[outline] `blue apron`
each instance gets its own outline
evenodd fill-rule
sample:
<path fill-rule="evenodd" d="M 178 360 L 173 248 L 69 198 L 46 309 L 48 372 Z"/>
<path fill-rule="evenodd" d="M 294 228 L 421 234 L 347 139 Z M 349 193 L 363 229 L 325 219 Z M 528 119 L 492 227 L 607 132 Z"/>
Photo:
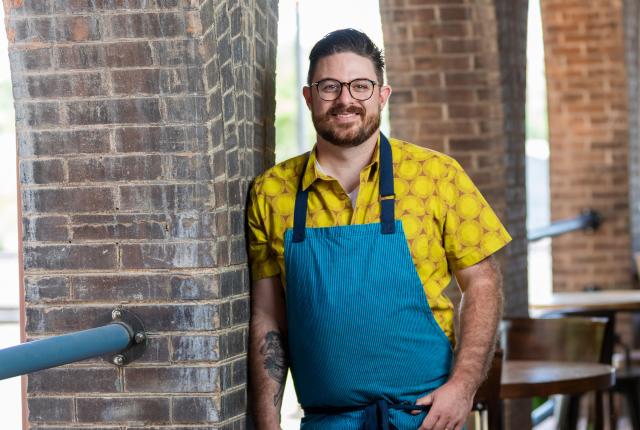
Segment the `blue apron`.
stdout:
<path fill-rule="evenodd" d="M 450 342 L 433 317 L 409 250 L 401 221 L 395 221 L 392 152 L 387 138 L 380 133 L 380 174 L 381 222 L 377 223 L 319 228 L 306 228 L 308 190 L 302 190 L 302 171 L 294 212 L 294 227 L 285 232 L 286 295 L 290 365 L 298 398 L 305 411 L 301 430 L 417 429 L 426 415 L 426 407 L 419 408 L 424 412 L 413 416 L 409 413 L 416 400 L 442 385 L 448 378 L 452 360 L 452 351 Z"/>

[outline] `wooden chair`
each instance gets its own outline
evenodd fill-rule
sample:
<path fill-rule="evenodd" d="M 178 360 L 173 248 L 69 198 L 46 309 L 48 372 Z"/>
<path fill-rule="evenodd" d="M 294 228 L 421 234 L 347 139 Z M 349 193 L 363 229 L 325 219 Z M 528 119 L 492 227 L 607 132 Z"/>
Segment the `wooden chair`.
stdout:
<path fill-rule="evenodd" d="M 479 388 L 474 399 L 474 405 L 473 410 L 479 412 L 479 420 L 476 420 L 475 430 L 481 429 L 498 430 L 502 430 L 502 412 L 500 396 L 501 373 L 502 369 L 503 351 L 498 348 L 495 352 L 487 378 Z"/>
<path fill-rule="evenodd" d="M 640 430 L 640 350 L 632 350 L 621 342 L 620 343 L 625 352 L 613 354 L 612 363 L 616 369 L 616 383 L 612 390 L 617 393 L 623 396 L 627 403 L 628 413 L 632 429 L 635 430 Z M 613 399 L 611 399 L 610 405 L 612 412 L 612 423 L 611 427 L 614 428 L 618 417 L 613 412 Z"/>
<path fill-rule="evenodd" d="M 503 320 L 502 327 L 501 345 L 504 351 L 505 360 L 531 360 L 601 362 L 606 358 L 605 341 L 607 318 L 569 317 L 565 318 L 533 319 L 527 318 L 511 318 Z M 569 396 L 566 418 L 562 425 L 575 430 L 577 423 L 579 402 L 580 396 Z M 596 393 L 596 428 L 603 428 L 603 421 L 604 417 L 602 393 Z"/>

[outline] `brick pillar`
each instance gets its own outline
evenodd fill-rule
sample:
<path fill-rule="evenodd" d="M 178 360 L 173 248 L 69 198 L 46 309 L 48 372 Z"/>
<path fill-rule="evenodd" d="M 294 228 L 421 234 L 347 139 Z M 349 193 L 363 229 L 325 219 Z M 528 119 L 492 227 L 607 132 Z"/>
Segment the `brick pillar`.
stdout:
<path fill-rule="evenodd" d="M 384 35 L 388 79 L 394 91 L 390 99 L 390 116 L 392 135 L 452 155 L 461 163 L 501 218 L 514 240 L 501 255 L 505 282 L 506 310 L 509 315 L 527 314 L 526 220 L 524 153 L 525 50 L 527 0 L 495 0 L 422 1 L 382 0 L 380 4 Z"/>
<path fill-rule="evenodd" d="M 605 288 L 627 288 L 631 286 L 631 250 L 629 215 L 629 125 L 622 0 L 602 0 L 586 2 L 568 2 L 561 0 L 541 0 L 546 57 L 550 147 L 551 216 L 553 220 L 574 217 L 587 208 L 594 208 L 604 216 L 604 222 L 596 233 L 578 232 L 555 238 L 552 243 L 554 290 L 580 290 L 587 286 L 595 285 Z"/>
<path fill-rule="evenodd" d="M 629 148 L 629 178 L 630 194 L 629 192 L 631 250 L 634 256 L 640 253 L 640 105 L 639 101 L 640 95 L 640 59 L 638 54 L 640 49 L 640 2 L 636 0 L 624 0 L 623 6 L 626 70 L 628 94 Z M 640 316 L 635 314 L 629 315 L 620 314 L 618 318 L 619 322 L 623 327 L 626 322 L 627 331 L 623 335 L 624 342 L 635 347 L 640 346 L 640 334 L 637 328 L 640 327 Z M 632 271 L 638 276 L 638 268 L 633 266 Z"/>
<path fill-rule="evenodd" d="M 248 280 L 243 229 L 245 196 L 249 180 L 273 161 L 274 84 L 277 12 L 276 1 L 176 0 L 85 1 L 79 0 L 5 0 L 15 103 L 19 163 L 26 337 L 32 339 L 93 327 L 104 321 L 118 303 L 141 316 L 151 337 L 144 357 L 121 369 L 97 359 L 32 374 L 27 379 L 28 419 L 31 428 L 62 428 L 115 426 L 122 429 L 203 427 L 209 429 L 244 429 L 246 382 L 246 346 L 248 315 Z"/>
<path fill-rule="evenodd" d="M 505 309 L 507 316 L 527 315 L 527 263 L 524 122 L 526 51 L 527 0 L 380 0 L 388 79 L 394 91 L 390 99 L 390 116 L 392 135 L 451 155 L 461 163 L 501 218 L 514 240 L 499 256 L 504 277 Z M 505 428 L 525 428 L 530 426 L 530 402 L 507 405 Z"/>
<path fill-rule="evenodd" d="M 640 252 L 640 105 L 639 101 L 640 97 L 640 59 L 638 54 L 640 49 L 640 3 L 636 0 L 624 0 L 623 9 L 625 36 L 625 45 L 626 71 L 628 92 L 629 150 L 630 210 L 631 242 L 631 249 L 634 254 Z"/>

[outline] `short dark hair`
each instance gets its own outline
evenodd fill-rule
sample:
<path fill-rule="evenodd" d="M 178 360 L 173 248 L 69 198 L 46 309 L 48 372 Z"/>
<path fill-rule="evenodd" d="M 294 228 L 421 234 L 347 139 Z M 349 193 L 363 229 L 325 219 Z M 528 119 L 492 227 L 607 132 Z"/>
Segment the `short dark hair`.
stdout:
<path fill-rule="evenodd" d="M 370 59 L 373 63 L 379 85 L 383 85 L 384 58 L 383 53 L 365 33 L 351 28 L 347 28 L 334 31 L 326 35 L 315 44 L 310 53 L 309 58 L 309 67 L 307 79 L 307 84 L 310 85 L 318 61 L 323 58 L 334 54 L 343 53 L 353 53 Z"/>

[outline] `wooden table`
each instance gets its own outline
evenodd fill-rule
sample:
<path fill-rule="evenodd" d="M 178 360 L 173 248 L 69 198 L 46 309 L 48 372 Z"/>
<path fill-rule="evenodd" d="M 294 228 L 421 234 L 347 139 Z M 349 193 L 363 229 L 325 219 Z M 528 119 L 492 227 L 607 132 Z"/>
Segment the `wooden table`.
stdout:
<path fill-rule="evenodd" d="M 554 293 L 538 301 L 529 304 L 529 308 L 532 314 L 536 315 L 540 315 L 552 313 L 600 313 L 598 312 L 640 311 L 640 290 L 600 290 L 602 291 L 582 292 L 562 292 Z"/>
<path fill-rule="evenodd" d="M 524 361 L 503 361 L 502 366 L 502 373 L 500 397 L 504 399 L 521 398 L 528 398 L 536 396 L 549 396 L 555 394 L 577 394 L 591 391 L 608 389 L 615 384 L 615 369 L 609 365 L 592 363 L 541 361 Z"/>
<path fill-rule="evenodd" d="M 630 371 L 631 363 L 629 356 L 629 347 L 623 344 L 618 338 L 615 331 L 616 316 L 618 312 L 640 312 L 640 290 L 602 290 L 587 292 L 572 292 L 554 293 L 543 299 L 530 304 L 530 313 L 534 316 L 569 315 L 605 317 L 609 319 L 605 331 L 602 360 L 608 363 L 612 362 L 615 342 L 619 343 L 624 347 L 626 368 L 620 373 L 620 382 L 615 390 L 621 390 L 627 400 L 631 405 L 629 409 L 632 414 L 631 419 L 636 429 L 640 428 L 640 415 L 632 393 L 635 388 L 627 394 L 626 387 L 636 383 L 637 379 Z M 614 427 L 614 415 L 610 413 L 610 427 Z M 611 409 L 611 395 L 609 401 Z"/>

